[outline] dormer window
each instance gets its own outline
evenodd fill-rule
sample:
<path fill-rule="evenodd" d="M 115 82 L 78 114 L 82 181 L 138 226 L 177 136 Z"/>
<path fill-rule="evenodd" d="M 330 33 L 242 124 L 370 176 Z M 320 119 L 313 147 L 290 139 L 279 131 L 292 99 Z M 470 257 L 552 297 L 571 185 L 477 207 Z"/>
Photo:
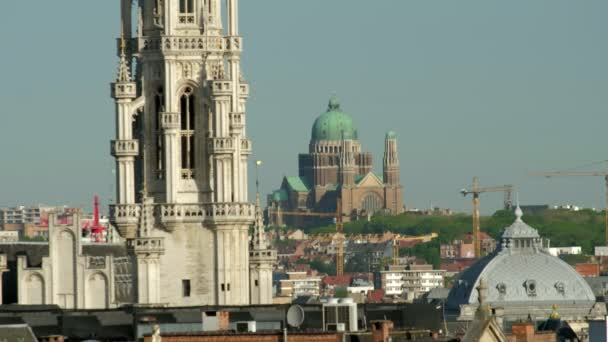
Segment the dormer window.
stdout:
<path fill-rule="evenodd" d="M 527 295 L 531 297 L 535 297 L 537 293 L 537 287 L 536 282 L 537 281 L 529 279 L 531 280 L 526 280 L 526 282 L 524 284 L 525 290 L 526 288 Z"/>
<path fill-rule="evenodd" d="M 179 23 L 182 24 L 194 24 L 195 20 L 194 19 L 194 0 L 179 0 Z"/>

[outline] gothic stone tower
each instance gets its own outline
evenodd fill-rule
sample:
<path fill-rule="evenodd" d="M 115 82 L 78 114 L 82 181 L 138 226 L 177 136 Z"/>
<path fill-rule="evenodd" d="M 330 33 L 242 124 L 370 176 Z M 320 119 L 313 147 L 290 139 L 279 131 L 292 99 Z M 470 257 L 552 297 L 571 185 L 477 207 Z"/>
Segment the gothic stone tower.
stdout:
<path fill-rule="evenodd" d="M 118 77 L 112 88 L 116 106 L 116 139 L 112 141 L 112 152 L 117 164 L 117 204 L 111 207 L 113 222 L 126 239 L 136 267 L 136 297 L 139 304 L 188 305 L 241 305 L 249 303 L 249 258 L 248 229 L 254 221 L 255 207 L 247 201 L 247 161 L 253 147 L 245 132 L 245 102 L 250 90 L 239 69 L 242 41 L 238 31 L 238 0 L 138 0 L 134 7 L 133 0 L 122 0 L 122 37 L 119 41 L 120 64 Z M 136 36 L 132 32 L 132 18 L 136 18 Z M 226 23 L 222 22 L 222 7 L 225 3 Z"/>

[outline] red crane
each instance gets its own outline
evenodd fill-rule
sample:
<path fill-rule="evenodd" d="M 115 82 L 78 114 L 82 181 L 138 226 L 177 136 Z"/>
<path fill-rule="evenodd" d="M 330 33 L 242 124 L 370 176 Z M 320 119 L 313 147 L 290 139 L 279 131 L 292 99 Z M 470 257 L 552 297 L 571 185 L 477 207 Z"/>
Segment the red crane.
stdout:
<path fill-rule="evenodd" d="M 100 225 L 99 218 L 99 200 L 97 195 L 95 195 L 94 200 L 94 218 L 93 225 L 89 228 L 91 235 L 91 239 L 93 242 L 100 243 L 106 242 L 106 237 L 105 235 L 106 227 Z"/>

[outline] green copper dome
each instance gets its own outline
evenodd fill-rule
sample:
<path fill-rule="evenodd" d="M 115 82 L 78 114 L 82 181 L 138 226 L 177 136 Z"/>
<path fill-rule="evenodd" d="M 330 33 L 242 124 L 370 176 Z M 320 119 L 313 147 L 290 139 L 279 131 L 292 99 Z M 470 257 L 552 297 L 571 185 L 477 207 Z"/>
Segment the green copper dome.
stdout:
<path fill-rule="evenodd" d="M 352 118 L 341 110 L 340 105 L 336 98 L 332 97 L 329 102 L 328 109 L 325 113 L 321 114 L 315 121 L 312 129 L 311 140 L 316 141 L 328 140 L 335 141 L 345 139 L 349 139 L 358 140 L 358 134 L 353 122 Z"/>
<path fill-rule="evenodd" d="M 386 133 L 386 139 L 396 139 L 397 137 L 397 136 L 396 132 L 392 131 L 390 131 Z"/>

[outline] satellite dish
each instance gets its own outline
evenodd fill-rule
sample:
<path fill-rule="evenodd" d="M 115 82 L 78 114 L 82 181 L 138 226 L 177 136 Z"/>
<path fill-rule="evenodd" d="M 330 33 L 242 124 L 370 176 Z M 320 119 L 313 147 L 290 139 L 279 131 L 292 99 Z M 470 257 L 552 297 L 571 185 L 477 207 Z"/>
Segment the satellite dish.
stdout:
<path fill-rule="evenodd" d="M 304 310 L 300 305 L 293 305 L 291 306 L 290 306 L 287 312 L 287 316 L 286 318 L 288 325 L 295 328 L 299 328 L 302 324 L 304 320 L 305 315 Z"/>

